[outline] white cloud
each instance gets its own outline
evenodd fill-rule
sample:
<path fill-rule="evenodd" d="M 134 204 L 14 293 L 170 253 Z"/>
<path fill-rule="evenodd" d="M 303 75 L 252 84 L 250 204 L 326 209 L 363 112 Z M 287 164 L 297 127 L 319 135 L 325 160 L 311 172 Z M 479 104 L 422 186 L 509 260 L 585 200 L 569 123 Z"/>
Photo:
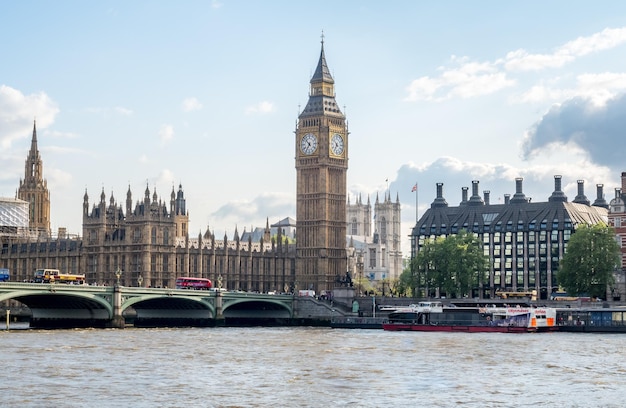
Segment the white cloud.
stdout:
<path fill-rule="evenodd" d="M 13 141 L 22 138 L 29 138 L 32 136 L 33 120 L 37 119 L 37 128 L 39 130 L 51 125 L 54 121 L 59 109 L 56 104 L 48 95 L 43 92 L 29 95 L 25 95 L 20 91 L 5 85 L 0 85 L 0 149 L 9 149 Z"/>
<path fill-rule="evenodd" d="M 557 89 L 542 85 L 535 85 L 521 95 L 515 102 L 528 103 L 538 103 L 548 101 L 552 101 L 561 100 L 565 98 L 573 96 L 573 92 L 561 89 Z"/>
<path fill-rule="evenodd" d="M 626 27 L 616 29 L 606 28 L 602 32 L 596 33 L 588 37 L 580 37 L 573 41 L 567 43 L 558 51 L 560 52 L 577 56 L 583 56 L 591 53 L 616 47 L 626 42 Z"/>
<path fill-rule="evenodd" d="M 526 51 L 522 49 L 508 53 L 505 59 L 505 68 L 510 71 L 518 71 L 539 70 L 547 68 L 557 68 L 575 60 L 577 57 L 581 57 L 592 53 L 601 51 L 616 47 L 626 42 L 626 28 L 612 29 L 608 28 L 600 32 L 587 37 L 581 37 L 569 42 L 558 48 L 551 54 L 530 54 Z"/>
<path fill-rule="evenodd" d="M 603 106 L 611 99 L 615 98 L 617 95 L 626 91 L 626 73 L 601 73 L 599 74 L 584 74 L 577 77 L 577 94 L 578 94 L 588 99 L 597 106 Z"/>
<path fill-rule="evenodd" d="M 538 70 L 546 68 L 558 68 L 574 60 L 574 56 L 562 53 L 548 54 L 529 54 L 527 51 L 520 49 L 507 54 L 505 59 L 506 61 L 504 65 L 507 70 L 512 71 L 523 71 Z"/>
<path fill-rule="evenodd" d="M 163 169 L 156 179 L 156 184 L 159 185 L 168 185 L 173 186 L 175 183 L 175 178 L 174 174 L 171 170 L 167 169 Z M 169 201 L 169 196 L 171 191 L 168 190 L 165 195 L 165 193 L 161 194 L 165 200 Z"/>
<path fill-rule="evenodd" d="M 119 107 L 114 107 L 113 110 L 118 113 L 125 116 L 129 116 L 133 114 L 133 111 L 129 109 L 122 107 L 117 106 Z"/>
<path fill-rule="evenodd" d="M 254 114 L 258 113 L 263 114 L 270 113 L 274 111 L 274 106 L 272 102 L 267 101 L 263 101 L 261 102 L 260 102 L 256 105 L 246 108 L 246 114 Z"/>
<path fill-rule="evenodd" d="M 199 101 L 198 99 L 194 97 L 189 97 L 191 98 L 186 98 L 182 103 L 182 110 L 185 112 L 189 112 L 199 110 L 201 110 L 203 106 Z"/>
<path fill-rule="evenodd" d="M 171 125 L 163 124 L 160 129 L 158 133 L 159 138 L 162 146 L 168 143 L 173 139 L 174 135 L 174 130 L 172 126 Z"/>
<path fill-rule="evenodd" d="M 439 68 L 443 71 L 438 78 L 422 77 L 412 81 L 407 89 L 409 94 L 406 101 L 429 100 L 441 101 L 456 97 L 467 98 L 494 93 L 502 89 L 515 85 L 515 81 L 507 78 L 506 73 L 498 71 L 497 64 L 489 63 L 479 63 L 470 61 L 466 58 L 460 58 L 452 57 L 453 62 L 459 64 L 458 68 L 449 69 Z"/>
<path fill-rule="evenodd" d="M 295 204 L 293 195 L 286 193 L 269 192 L 257 196 L 250 200 L 232 200 L 222 206 L 216 211 L 210 215 L 211 219 L 210 224 L 215 224 L 215 219 L 219 220 L 220 225 L 217 228 L 223 228 L 231 237 L 235 227 L 239 225 L 239 234 L 244 230 L 240 227 L 249 225 L 256 226 L 265 226 L 267 220 L 271 224 L 280 220 L 286 217 L 293 217 L 295 214 Z M 216 225 L 211 226 L 212 230 Z"/>
<path fill-rule="evenodd" d="M 45 173 L 48 185 L 51 191 L 61 191 L 65 189 L 65 187 L 72 186 L 73 176 L 71 173 L 62 170 L 58 168 L 53 168 L 49 167 L 45 169 Z"/>
<path fill-rule="evenodd" d="M 522 71 L 537 71 L 549 68 L 560 68 L 580 57 L 616 47 L 626 42 L 626 27 L 614 29 L 609 28 L 587 37 L 580 37 L 557 48 L 552 54 L 532 54 L 523 49 L 511 51 L 503 58 L 488 62 L 476 62 L 467 57 L 452 57 L 450 62 L 457 67 L 442 67 L 437 69 L 442 73 L 437 77 L 424 76 L 412 81 L 407 88 L 408 95 L 405 100 L 410 101 L 424 100 L 431 101 L 442 101 L 456 97 L 467 98 L 490 94 L 515 85 L 518 80 L 510 74 Z M 612 86 L 623 90 L 621 74 L 587 74 L 593 76 L 603 76 L 606 82 L 598 81 L 594 82 L 592 87 L 586 87 L 585 74 L 578 77 L 578 89 L 570 89 L 560 90 L 547 88 L 543 85 L 534 85 L 518 99 L 522 102 L 535 102 L 558 98 L 563 96 L 584 95 L 596 99 L 599 103 L 615 95 L 610 92 Z"/>
<path fill-rule="evenodd" d="M 596 74 L 590 73 L 578 75 L 575 79 L 575 83 L 573 87 L 558 87 L 559 81 L 554 79 L 550 85 L 540 84 L 534 85 L 515 100 L 515 102 L 528 103 L 556 102 L 579 97 L 587 100 L 596 106 L 600 107 L 605 105 L 609 100 L 619 96 L 622 93 L 626 91 L 626 73 L 614 73 L 606 72 Z"/>

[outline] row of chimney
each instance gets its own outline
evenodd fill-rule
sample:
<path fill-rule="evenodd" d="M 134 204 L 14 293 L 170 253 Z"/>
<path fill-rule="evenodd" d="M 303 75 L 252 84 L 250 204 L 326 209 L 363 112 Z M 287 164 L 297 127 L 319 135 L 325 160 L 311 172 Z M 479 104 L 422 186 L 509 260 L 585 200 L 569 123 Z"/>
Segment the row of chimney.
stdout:
<path fill-rule="evenodd" d="M 479 194 L 479 181 L 472 181 L 472 195 L 468 198 L 468 187 L 462 187 L 462 200 L 459 206 L 472 205 L 490 205 L 490 190 L 483 191 L 483 198 Z M 524 178 L 516 178 L 516 191 L 512 198 L 510 194 L 504 194 L 504 204 L 516 204 L 529 203 L 532 198 L 527 198 L 523 192 L 522 183 Z M 561 175 L 554 175 L 554 190 L 552 194 L 548 199 L 549 202 L 567 202 L 567 197 L 561 189 Z M 448 204 L 443 196 L 443 183 L 436 183 L 437 193 L 436 197 L 431 205 L 431 208 L 440 207 L 447 207 Z M 578 192 L 573 201 L 575 203 L 590 205 L 590 202 L 584 194 L 584 180 L 578 180 Z M 592 205 L 599 207 L 608 208 L 608 204 L 604 198 L 603 188 L 603 184 L 597 184 L 597 197 Z M 626 172 L 622 172 L 622 190 L 616 189 L 616 198 L 620 195 L 622 191 L 626 191 Z"/>

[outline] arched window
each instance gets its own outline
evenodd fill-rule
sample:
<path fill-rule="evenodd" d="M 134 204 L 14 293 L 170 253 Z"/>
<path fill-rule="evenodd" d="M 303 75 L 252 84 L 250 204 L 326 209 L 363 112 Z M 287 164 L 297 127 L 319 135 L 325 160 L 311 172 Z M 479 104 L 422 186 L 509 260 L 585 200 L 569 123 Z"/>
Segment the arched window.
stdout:
<path fill-rule="evenodd" d="M 382 243 L 386 243 L 387 239 L 387 225 L 386 218 L 382 216 L 381 221 L 380 231 L 381 241 Z"/>
<path fill-rule="evenodd" d="M 351 220 L 351 235 L 358 235 L 358 226 L 356 217 L 353 217 Z"/>

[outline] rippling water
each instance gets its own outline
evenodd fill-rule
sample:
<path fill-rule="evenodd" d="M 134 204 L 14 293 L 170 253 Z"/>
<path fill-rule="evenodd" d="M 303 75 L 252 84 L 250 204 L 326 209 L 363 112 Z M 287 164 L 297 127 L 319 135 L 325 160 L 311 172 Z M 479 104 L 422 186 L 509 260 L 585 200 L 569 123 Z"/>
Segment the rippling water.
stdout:
<path fill-rule="evenodd" d="M 527 406 L 572 407 L 620 407 L 624 405 L 621 394 L 626 386 L 626 337 L 622 335 L 556 333 L 537 334 L 384 332 L 380 330 L 300 328 L 210 328 L 101 330 L 95 329 L 39 331 L 35 330 L 0 332 L 1 352 L 0 400 L 3 407 L 219 407 L 314 406 L 386 407 L 409 406 L 440 407 L 523 407 Z"/>

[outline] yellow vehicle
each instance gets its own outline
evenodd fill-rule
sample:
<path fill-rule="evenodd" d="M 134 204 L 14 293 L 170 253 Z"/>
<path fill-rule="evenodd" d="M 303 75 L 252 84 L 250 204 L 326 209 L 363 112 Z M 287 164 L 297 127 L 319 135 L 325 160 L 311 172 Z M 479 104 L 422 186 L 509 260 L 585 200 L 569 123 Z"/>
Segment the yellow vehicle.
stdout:
<path fill-rule="evenodd" d="M 496 291 L 496 296 L 502 299 L 529 299 L 532 301 L 537 301 L 537 290 L 532 290 L 530 291 Z"/>
<path fill-rule="evenodd" d="M 45 268 L 43 269 L 38 269 L 35 271 L 34 280 L 35 283 L 56 283 L 79 284 L 85 284 L 85 274 L 72 274 L 62 273 L 57 269 L 49 269 Z"/>

